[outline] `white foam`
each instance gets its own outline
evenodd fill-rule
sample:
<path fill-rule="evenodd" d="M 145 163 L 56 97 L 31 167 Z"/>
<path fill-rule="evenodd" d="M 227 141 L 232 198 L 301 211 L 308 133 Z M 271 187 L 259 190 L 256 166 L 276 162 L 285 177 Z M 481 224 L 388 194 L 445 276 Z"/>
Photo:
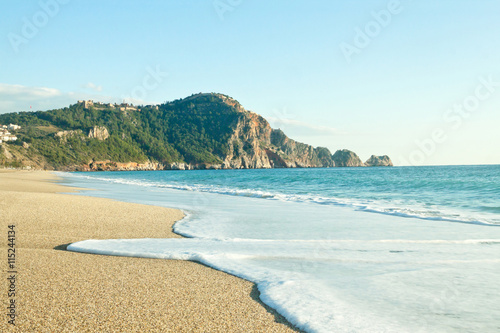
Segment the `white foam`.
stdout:
<path fill-rule="evenodd" d="M 489 226 L 458 223 L 435 223 L 431 221 L 355 211 L 350 208 L 327 204 L 281 200 L 264 200 L 257 198 L 206 193 L 199 198 L 201 192 L 112 183 L 92 183 L 89 187 L 108 190 L 85 193 L 131 201 L 183 208 L 190 216 L 175 224 L 175 231 L 195 238 L 181 239 L 106 240 L 92 240 L 75 243 L 69 246 L 68 250 L 104 254 L 171 259 L 194 260 L 257 283 L 263 301 L 285 316 L 289 321 L 309 332 L 467 332 L 471 331 L 494 332 L 500 325 L 500 285 L 497 280 L 500 275 L 500 229 Z"/>
<path fill-rule="evenodd" d="M 134 240 L 90 240 L 74 243 L 67 247 L 71 251 L 110 255 L 168 259 L 194 260 L 257 283 L 263 301 L 277 310 L 296 326 L 308 332 L 406 332 L 414 332 L 419 330 L 412 323 L 382 312 L 392 308 L 392 302 L 413 302 L 408 298 L 407 286 L 398 290 L 398 296 L 385 303 L 376 296 L 380 291 L 370 291 L 369 287 L 363 297 L 358 296 L 360 288 L 367 288 L 370 284 L 383 282 L 382 291 L 406 274 L 406 270 L 420 271 L 423 278 L 427 269 L 440 270 L 444 267 L 453 268 L 453 274 L 460 272 L 460 268 L 469 265 L 493 265 L 500 268 L 500 259 L 478 260 L 478 253 L 484 254 L 484 248 L 489 248 L 489 254 L 498 253 L 484 244 L 500 244 L 500 240 L 458 240 L 454 241 L 426 240 L 378 240 L 368 241 L 350 240 L 308 241 L 294 240 L 263 240 L 241 239 L 224 241 L 204 239 L 138 239 Z M 339 276 L 338 265 L 365 266 L 369 268 L 359 268 L 351 278 L 359 282 L 353 286 L 345 285 L 346 276 Z M 407 283 L 418 283 L 419 275 L 413 275 L 413 281 L 407 279 Z M 378 303 L 382 313 L 369 307 Z M 375 277 L 386 276 L 382 281 Z M 432 290 L 426 290 L 427 294 L 432 294 Z M 427 324 L 431 327 L 437 323 Z"/>

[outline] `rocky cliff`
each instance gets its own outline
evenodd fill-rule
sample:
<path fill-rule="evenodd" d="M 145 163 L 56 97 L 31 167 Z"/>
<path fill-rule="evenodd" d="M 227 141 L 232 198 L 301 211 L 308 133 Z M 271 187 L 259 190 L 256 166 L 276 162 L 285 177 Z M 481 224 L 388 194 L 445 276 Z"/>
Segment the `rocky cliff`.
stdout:
<path fill-rule="evenodd" d="M 289 138 L 279 129 L 272 129 L 268 122 L 260 115 L 245 110 L 241 110 L 241 114 L 229 140 L 229 150 L 222 163 L 220 168 L 283 168 L 306 167 L 330 167 L 334 166 L 330 151 L 326 148 L 321 147 L 315 148 L 309 145 L 297 142 Z"/>

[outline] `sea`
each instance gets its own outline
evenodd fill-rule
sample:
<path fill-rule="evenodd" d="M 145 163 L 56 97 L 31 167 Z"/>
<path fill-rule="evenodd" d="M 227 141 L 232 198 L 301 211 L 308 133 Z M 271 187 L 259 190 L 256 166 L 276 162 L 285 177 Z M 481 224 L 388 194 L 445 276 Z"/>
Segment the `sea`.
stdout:
<path fill-rule="evenodd" d="M 58 173 L 64 184 L 92 189 L 77 194 L 151 205 L 180 208 L 187 216 L 173 226 L 175 232 L 186 237 L 181 239 L 131 239 L 83 240 L 67 247 L 72 251 L 120 256 L 189 260 L 193 260 L 256 283 L 262 301 L 276 310 L 300 330 L 307 332 L 500 332 L 500 165 L 480 165 L 476 166 L 432 166 L 410 167 L 224 170 Z"/>

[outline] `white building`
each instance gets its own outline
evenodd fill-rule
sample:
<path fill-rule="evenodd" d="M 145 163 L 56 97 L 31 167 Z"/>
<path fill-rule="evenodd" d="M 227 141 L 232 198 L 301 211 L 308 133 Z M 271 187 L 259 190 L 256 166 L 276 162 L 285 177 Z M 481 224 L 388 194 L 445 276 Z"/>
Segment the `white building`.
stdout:
<path fill-rule="evenodd" d="M 0 140 L 4 142 L 11 141 L 15 141 L 17 140 L 17 136 L 13 135 L 9 132 L 5 131 L 1 131 L 3 132 L 0 132 Z"/>
<path fill-rule="evenodd" d="M 13 124 L 9 124 L 7 128 L 10 130 L 16 130 L 21 129 L 21 126 Z"/>

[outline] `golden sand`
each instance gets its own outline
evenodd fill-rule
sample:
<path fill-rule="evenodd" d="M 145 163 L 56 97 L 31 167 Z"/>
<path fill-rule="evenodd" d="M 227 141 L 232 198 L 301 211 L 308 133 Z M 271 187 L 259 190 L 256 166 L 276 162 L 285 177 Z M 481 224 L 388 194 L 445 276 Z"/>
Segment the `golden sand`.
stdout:
<path fill-rule="evenodd" d="M 296 332 L 283 317 L 259 301 L 257 289 L 253 283 L 193 262 L 185 261 L 116 257 L 68 252 L 63 249 L 65 244 L 87 239 L 130 238 L 157 238 L 180 237 L 172 232 L 172 224 L 183 217 L 182 211 L 174 209 L 118 202 L 113 200 L 63 194 L 58 192 L 70 192 L 69 188 L 55 184 L 57 177 L 47 172 L 37 171 L 0 171 L 0 203 L 2 267 L 2 313 L 0 325 L 0 332 L 266 332 Z M 8 227 L 15 224 L 16 236 L 16 327 L 8 324 L 7 239 Z"/>

